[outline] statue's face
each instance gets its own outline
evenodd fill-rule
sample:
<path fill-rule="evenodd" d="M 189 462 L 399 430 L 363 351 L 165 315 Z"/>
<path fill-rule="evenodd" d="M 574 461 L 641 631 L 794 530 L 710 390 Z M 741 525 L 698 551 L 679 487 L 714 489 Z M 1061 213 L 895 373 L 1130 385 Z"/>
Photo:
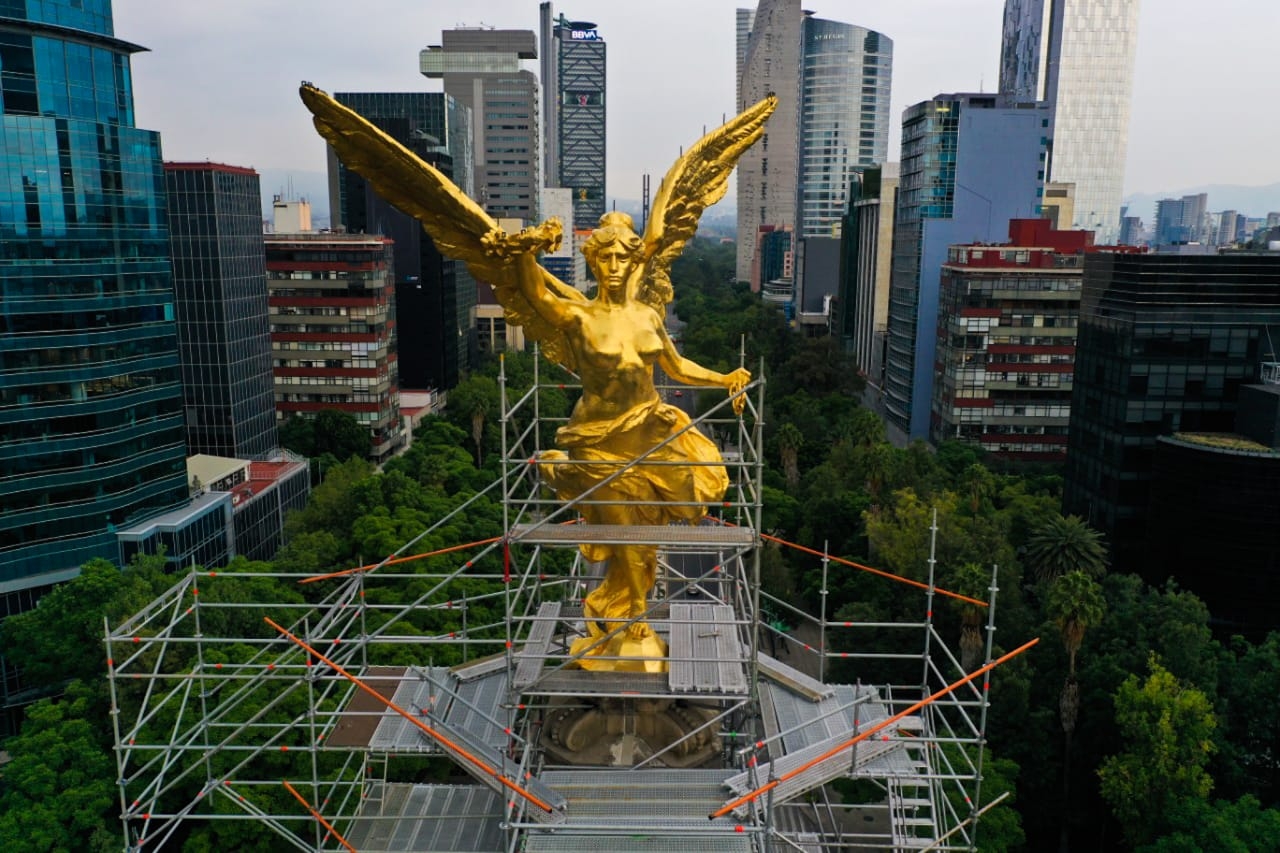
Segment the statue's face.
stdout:
<path fill-rule="evenodd" d="M 600 287 L 609 293 L 610 297 L 619 301 L 626 298 L 626 287 L 633 261 L 628 250 L 620 241 L 598 249 L 595 255 L 594 271 Z"/>

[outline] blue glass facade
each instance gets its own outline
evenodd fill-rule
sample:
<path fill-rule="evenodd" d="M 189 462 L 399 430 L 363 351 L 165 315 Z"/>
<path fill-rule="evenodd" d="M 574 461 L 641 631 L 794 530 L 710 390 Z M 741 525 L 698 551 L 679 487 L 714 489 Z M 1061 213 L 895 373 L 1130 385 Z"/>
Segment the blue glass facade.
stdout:
<path fill-rule="evenodd" d="M 134 127 L 128 56 L 140 48 L 113 38 L 109 0 L 0 1 L 0 376 L 0 593 L 61 578 L 93 556 L 118 559 L 117 529 L 184 504 L 188 498 L 182 399 L 159 136 Z"/>
<path fill-rule="evenodd" d="M 907 109 L 903 114 L 900 182 L 895 211 L 885 377 L 885 416 L 893 437 L 927 440 L 934 380 L 938 367 L 935 360 L 941 270 L 951 244 L 1003 241 L 1010 219 L 1039 216 L 1047 145 L 1048 112 L 1045 104 L 1017 104 L 1001 96 L 978 94 L 942 94 Z"/>

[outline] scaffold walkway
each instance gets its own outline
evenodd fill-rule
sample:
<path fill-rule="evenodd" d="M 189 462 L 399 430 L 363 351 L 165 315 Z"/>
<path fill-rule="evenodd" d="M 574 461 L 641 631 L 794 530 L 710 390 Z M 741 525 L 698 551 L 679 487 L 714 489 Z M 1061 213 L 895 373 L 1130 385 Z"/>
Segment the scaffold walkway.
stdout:
<path fill-rule="evenodd" d="M 731 484 L 724 503 L 702 524 L 658 526 L 589 525 L 577 513 L 593 496 L 566 503 L 550 498 L 537 477 L 539 376 L 532 390 L 509 405 L 503 378 L 503 475 L 481 493 L 502 497 L 504 529 L 483 540 L 424 551 L 417 543 L 465 513 L 474 496 L 381 562 L 311 576 L 274 574 L 302 591 L 296 601 L 258 602 L 226 592 L 257 575 L 193 570 L 130 619 L 106 628 L 125 848 L 132 853 L 177 847 L 190 821 L 251 821 L 277 834 L 282 848 L 309 851 L 669 851 L 971 850 L 982 803 L 980 785 L 990 669 L 1010 656 L 993 657 L 995 573 L 986 602 L 935 588 L 931 557 L 925 582 L 913 581 L 760 533 L 763 381 L 755 380 L 742 418 L 723 403 L 693 421 L 723 443 Z M 584 543 L 654 546 L 660 575 L 643 619 L 668 646 L 665 672 L 594 672 L 577 667 L 573 641 L 588 635 L 581 601 L 603 571 L 577 548 Z M 831 567 L 902 581 L 919 600 L 919 620 L 876 624 L 835 621 L 824 610 Z M 812 616 L 760 590 L 760 541 L 795 548 L 821 563 L 823 612 Z M 984 666 L 966 674 L 933 625 L 934 598 L 940 594 L 988 609 Z M 909 675 L 879 684 L 832 682 L 831 667 L 853 674 L 863 665 Z M 840 778 L 861 780 L 858 802 L 844 802 L 830 783 Z M 807 642 L 786 634 L 766 611 L 803 627 Z M 456 559 L 452 569 L 421 569 L 423 557 Z M 775 641 L 790 651 L 786 662 L 771 654 Z"/>

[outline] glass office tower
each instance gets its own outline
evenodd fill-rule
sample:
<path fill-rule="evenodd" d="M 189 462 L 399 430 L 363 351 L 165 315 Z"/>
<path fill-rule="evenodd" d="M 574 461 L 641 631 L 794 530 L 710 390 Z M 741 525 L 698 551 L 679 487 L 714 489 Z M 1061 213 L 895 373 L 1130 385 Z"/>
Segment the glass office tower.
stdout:
<path fill-rule="evenodd" d="M 71 577 L 89 557 L 118 558 L 116 529 L 186 503 L 188 495 L 181 389 L 159 135 L 134 128 L 129 56 L 142 48 L 114 38 L 109 0 L 38 3 L 0 2 L 0 379 L 0 595 L 11 595 Z"/>
<path fill-rule="evenodd" d="M 191 453 L 246 459 L 265 459 L 278 449 L 273 390 L 259 174 L 252 169 L 215 163 L 170 163 L 165 164 L 179 343 L 182 359 L 188 447 Z"/>
<path fill-rule="evenodd" d="M 803 22 L 802 70 L 800 79 L 799 174 L 797 229 L 802 237 L 833 236 L 848 206 L 848 191 L 854 174 L 886 161 L 889 130 L 889 115 L 893 44 L 890 38 L 866 28 L 809 16 Z"/>

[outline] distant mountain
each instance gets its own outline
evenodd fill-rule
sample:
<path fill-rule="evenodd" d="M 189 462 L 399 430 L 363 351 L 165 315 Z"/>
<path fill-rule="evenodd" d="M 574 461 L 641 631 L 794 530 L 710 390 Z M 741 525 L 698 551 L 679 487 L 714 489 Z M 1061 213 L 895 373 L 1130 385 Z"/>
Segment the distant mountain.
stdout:
<path fill-rule="evenodd" d="M 732 237 L 736 234 L 737 218 L 735 199 L 731 198 L 722 201 L 705 211 L 699 222 L 699 236 L 717 239 L 727 236 Z M 632 199 L 617 199 L 610 202 L 619 210 L 632 216 L 638 227 L 641 219 L 641 201 Z"/>
<path fill-rule="evenodd" d="M 1155 193 L 1136 193 L 1126 196 L 1123 203 L 1129 206 L 1129 215 L 1139 216 L 1147 225 L 1153 221 L 1156 202 L 1160 200 L 1204 193 L 1208 194 L 1208 211 L 1232 210 L 1249 217 L 1264 218 L 1268 212 L 1280 211 L 1280 182 L 1264 186 L 1251 186 L 1224 184 L 1206 185 Z"/>

